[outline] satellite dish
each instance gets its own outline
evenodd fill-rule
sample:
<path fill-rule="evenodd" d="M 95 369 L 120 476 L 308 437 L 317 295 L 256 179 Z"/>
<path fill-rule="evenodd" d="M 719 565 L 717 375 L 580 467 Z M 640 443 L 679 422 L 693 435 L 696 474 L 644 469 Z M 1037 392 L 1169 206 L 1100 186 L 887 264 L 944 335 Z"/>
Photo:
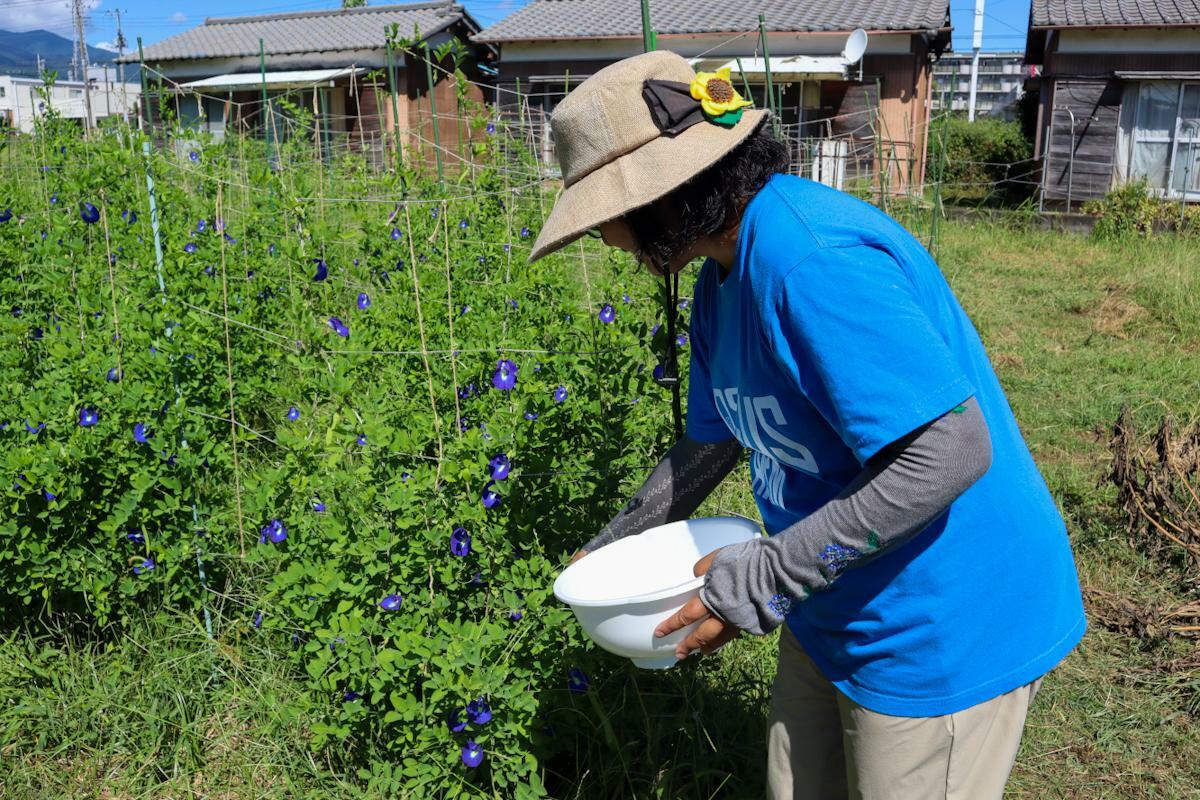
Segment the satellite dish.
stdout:
<path fill-rule="evenodd" d="M 857 28 L 850 35 L 842 52 L 842 57 L 846 60 L 847 64 L 853 64 L 859 62 L 863 56 L 867 47 L 868 36 L 865 30 L 861 28 Z"/>

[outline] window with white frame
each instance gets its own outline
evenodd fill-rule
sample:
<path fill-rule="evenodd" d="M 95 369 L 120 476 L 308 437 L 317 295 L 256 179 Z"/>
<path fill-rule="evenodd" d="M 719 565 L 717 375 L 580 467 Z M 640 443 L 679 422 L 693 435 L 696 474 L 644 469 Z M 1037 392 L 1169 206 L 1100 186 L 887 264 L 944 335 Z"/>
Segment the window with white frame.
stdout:
<path fill-rule="evenodd" d="M 1120 164 L 1125 177 L 1131 180 L 1145 179 L 1152 190 L 1170 197 L 1179 197 L 1185 193 L 1190 198 L 1200 199 L 1200 82 L 1166 81 L 1143 81 L 1128 84 L 1123 97 L 1120 145 Z"/>

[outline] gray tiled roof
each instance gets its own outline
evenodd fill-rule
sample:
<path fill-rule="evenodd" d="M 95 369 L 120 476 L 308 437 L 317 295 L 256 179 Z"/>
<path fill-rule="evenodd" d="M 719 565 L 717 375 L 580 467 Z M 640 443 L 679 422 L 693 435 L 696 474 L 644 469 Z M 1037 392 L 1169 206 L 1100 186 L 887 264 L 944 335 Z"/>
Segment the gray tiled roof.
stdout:
<path fill-rule="evenodd" d="M 449 0 L 399 5 L 390 5 L 241 17 L 207 18 L 203 24 L 143 48 L 146 62 L 258 55 L 260 37 L 267 55 L 383 48 L 385 44 L 385 27 L 398 22 L 400 37 L 411 36 L 415 24 L 424 36 L 428 36 L 464 17 L 464 9 Z M 138 62 L 137 52 L 125 55 L 124 62 Z"/>
<path fill-rule="evenodd" d="M 1119 25 L 1143 26 L 1190 24 L 1200 25 L 1200 0 L 1033 0 L 1031 17 L 1032 25 L 1053 27 Z"/>
<path fill-rule="evenodd" d="M 763 13 L 768 31 L 847 31 L 860 27 L 870 30 L 924 30 L 948 27 L 948 1 L 944 0 L 653 0 L 650 5 L 651 22 L 658 34 L 732 32 L 758 29 L 758 13 Z M 476 41 L 487 42 L 596 37 L 641 37 L 640 4 L 635 0 L 535 0 L 473 37 Z"/>

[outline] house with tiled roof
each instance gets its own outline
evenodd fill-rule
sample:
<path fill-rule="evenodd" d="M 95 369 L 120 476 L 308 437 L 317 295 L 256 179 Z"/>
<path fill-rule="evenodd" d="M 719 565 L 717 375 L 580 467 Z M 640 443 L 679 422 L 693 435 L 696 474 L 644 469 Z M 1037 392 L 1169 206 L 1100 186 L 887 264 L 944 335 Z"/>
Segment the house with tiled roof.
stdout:
<path fill-rule="evenodd" d="M 261 130 L 266 124 L 269 136 L 287 136 L 286 104 L 312 111 L 321 136 L 332 149 L 340 145 L 377 152 L 396 140 L 431 154 L 434 138 L 432 112 L 436 106 L 439 138 L 446 149 L 455 146 L 463 131 L 455 112 L 461 89 L 472 100 L 483 102 L 482 86 L 490 79 L 492 48 L 469 40 L 481 28 L 463 6 L 448 0 L 235 17 L 206 18 L 203 24 L 124 55 L 124 63 L 144 63 L 152 91 L 145 108 L 156 122 L 165 103 L 183 126 L 221 136 L 228 129 Z M 426 44 L 433 52 L 454 38 L 464 45 L 457 66 L 471 83 L 456 87 L 454 57 L 447 56 L 429 71 L 422 55 Z M 399 38 L 409 40 L 408 52 L 395 51 L 389 76 L 387 37 L 393 26 Z M 152 92 L 161 77 L 163 85 L 161 97 Z M 263 114 L 264 91 L 271 114 Z M 431 97 L 429 74 L 432 70 L 434 90 Z"/>
<path fill-rule="evenodd" d="M 804 173 L 828 171 L 888 176 L 892 188 L 914 189 L 923 182 L 932 60 L 949 47 L 951 31 L 948 0 L 663 0 L 649 3 L 650 26 L 656 33 L 656 46 L 685 56 L 700 70 L 729 65 L 740 91 L 748 89 L 757 106 L 774 105 Z M 569 88 L 608 64 L 643 51 L 642 16 L 637 0 L 535 0 L 474 36 L 474 41 L 498 48 L 497 97 L 510 111 L 518 88 L 522 97 L 521 109 L 547 153 L 553 148 L 546 120 Z M 867 31 L 866 55 L 852 61 L 844 51 L 853 30 Z M 765 79 L 769 65 L 775 98 L 768 103 Z M 759 14 L 765 30 L 765 53 L 760 35 Z"/>
<path fill-rule="evenodd" d="M 1026 43 L 1026 64 L 1040 65 L 1040 99 L 1037 122 L 1036 155 L 1041 161 L 1041 186 L 1046 203 L 1071 205 L 1099 197 L 1128 180 L 1145 180 L 1152 193 L 1174 200 L 1200 202 L 1200 0 L 1033 0 Z"/>

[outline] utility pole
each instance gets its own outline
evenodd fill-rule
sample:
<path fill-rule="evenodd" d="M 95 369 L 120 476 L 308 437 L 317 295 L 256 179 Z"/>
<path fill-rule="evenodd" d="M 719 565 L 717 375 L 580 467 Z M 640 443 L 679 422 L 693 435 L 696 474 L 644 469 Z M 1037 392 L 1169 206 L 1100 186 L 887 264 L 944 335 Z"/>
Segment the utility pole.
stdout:
<path fill-rule="evenodd" d="M 972 43 L 973 53 L 970 76 L 968 107 L 968 121 L 974 121 L 976 109 L 976 98 L 980 52 L 982 44 L 983 21 L 985 0 L 975 0 L 973 39 Z"/>
<path fill-rule="evenodd" d="M 115 15 L 116 21 L 116 38 L 115 43 L 119 54 L 118 67 L 118 78 L 121 88 L 121 100 L 122 116 L 127 125 L 129 122 L 129 107 L 126 93 L 124 71 L 124 63 L 122 60 L 127 43 L 123 35 L 120 16 L 121 9 L 115 9 L 104 13 L 109 13 Z"/>
<path fill-rule="evenodd" d="M 90 90 L 90 85 L 87 72 L 87 57 L 86 44 L 84 36 L 84 26 L 81 0 L 73 0 L 73 11 L 78 42 L 79 61 L 84 87 L 85 117 L 85 135 L 93 126 L 93 121 Z"/>

